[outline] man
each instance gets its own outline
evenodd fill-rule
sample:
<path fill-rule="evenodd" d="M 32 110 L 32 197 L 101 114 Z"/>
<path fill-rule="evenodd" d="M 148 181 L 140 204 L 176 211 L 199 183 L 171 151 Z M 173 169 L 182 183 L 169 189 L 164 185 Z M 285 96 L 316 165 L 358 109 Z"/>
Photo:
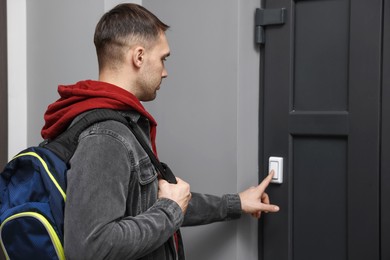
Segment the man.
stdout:
<path fill-rule="evenodd" d="M 147 155 L 126 125 L 110 120 L 92 125 L 80 135 L 78 147 L 70 162 L 68 177 L 67 200 L 65 209 L 64 243 L 66 258 L 73 259 L 184 259 L 184 252 L 179 230 L 181 226 L 198 225 L 239 218 L 242 212 L 247 213 L 259 218 L 262 211 L 277 212 L 279 207 L 270 204 L 265 190 L 272 176 L 268 176 L 259 186 L 251 188 L 238 194 L 230 194 L 220 197 L 190 192 L 190 185 L 177 177 L 177 184 L 170 184 L 160 178 Z M 138 124 L 156 154 L 155 138 L 157 125 L 154 119 L 145 109 L 140 102 L 154 100 L 163 78 L 168 77 L 164 62 L 171 52 L 164 32 L 170 28 L 142 6 L 131 4 L 120 4 L 104 15 L 96 26 L 94 41 L 96 48 L 99 66 L 99 81 L 87 80 L 68 86 L 59 86 L 58 90 L 61 98 L 49 106 L 45 114 L 46 123 L 42 130 L 42 136 L 46 139 L 54 138 L 73 122 L 79 120 L 82 115 L 93 109 L 108 108 L 128 116 Z"/>

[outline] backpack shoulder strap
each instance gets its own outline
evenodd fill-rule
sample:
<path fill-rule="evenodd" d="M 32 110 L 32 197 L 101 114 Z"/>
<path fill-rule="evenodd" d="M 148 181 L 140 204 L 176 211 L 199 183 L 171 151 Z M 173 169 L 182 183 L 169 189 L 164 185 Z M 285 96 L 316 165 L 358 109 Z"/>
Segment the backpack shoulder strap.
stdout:
<path fill-rule="evenodd" d="M 121 115 L 116 111 L 109 109 L 97 109 L 88 113 L 63 133 L 51 142 L 47 142 L 41 145 L 42 146 L 50 150 L 58 156 L 65 162 L 68 163 L 76 149 L 77 148 L 79 135 L 88 127 L 95 123 L 110 120 L 118 121 L 128 126 L 138 141 L 150 158 L 152 163 L 162 176 L 166 180 L 171 183 L 176 183 L 176 179 L 173 173 L 165 163 L 160 162 L 145 141 L 142 136 L 141 130 L 137 124 L 128 117 L 125 117 Z"/>
<path fill-rule="evenodd" d="M 115 120 L 127 125 L 128 123 L 126 119 L 117 112 L 113 110 L 107 109 L 97 109 L 88 113 L 84 116 L 68 129 L 52 141 L 42 143 L 40 146 L 44 147 L 50 150 L 58 156 L 64 161 L 68 163 L 73 154 L 77 148 L 79 135 L 88 127 L 98 122 L 109 120 Z"/>
<path fill-rule="evenodd" d="M 176 178 L 173 173 L 168 166 L 164 163 L 159 161 L 142 136 L 142 131 L 137 124 L 129 118 L 127 118 L 129 127 L 140 144 L 148 155 L 151 160 L 152 163 L 160 173 L 162 175 L 163 179 L 167 180 L 169 183 L 173 183 L 175 184 L 177 183 Z"/>

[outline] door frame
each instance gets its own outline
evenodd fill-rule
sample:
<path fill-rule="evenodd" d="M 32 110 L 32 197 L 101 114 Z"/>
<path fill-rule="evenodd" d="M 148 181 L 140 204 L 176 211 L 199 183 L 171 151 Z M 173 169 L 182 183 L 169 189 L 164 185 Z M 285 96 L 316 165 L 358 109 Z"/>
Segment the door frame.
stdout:
<path fill-rule="evenodd" d="M 381 114 L 382 121 L 381 138 L 382 142 L 381 151 L 381 259 L 390 259 L 390 249 L 388 246 L 390 242 L 390 164 L 390 88 L 390 33 L 390 0 L 384 0 L 383 7 L 383 42 L 382 79 L 382 116 Z"/>

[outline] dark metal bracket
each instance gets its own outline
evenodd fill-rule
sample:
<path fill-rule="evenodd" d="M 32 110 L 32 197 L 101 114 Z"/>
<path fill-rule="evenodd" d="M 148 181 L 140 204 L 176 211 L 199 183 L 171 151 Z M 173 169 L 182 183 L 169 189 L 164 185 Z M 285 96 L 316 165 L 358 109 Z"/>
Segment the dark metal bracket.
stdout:
<path fill-rule="evenodd" d="M 265 39 L 264 26 L 273 25 L 280 25 L 285 23 L 286 15 L 286 8 L 272 9 L 262 9 L 258 8 L 256 9 L 255 18 L 255 24 L 256 28 L 255 35 L 255 39 L 256 43 L 260 44 L 264 44 L 265 43 Z"/>

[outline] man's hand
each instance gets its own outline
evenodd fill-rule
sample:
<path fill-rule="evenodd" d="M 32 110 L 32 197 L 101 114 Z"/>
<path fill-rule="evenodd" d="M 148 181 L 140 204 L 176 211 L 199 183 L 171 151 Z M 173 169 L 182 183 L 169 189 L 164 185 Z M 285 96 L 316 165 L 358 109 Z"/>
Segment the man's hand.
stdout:
<path fill-rule="evenodd" d="M 179 178 L 176 177 L 177 183 L 178 184 L 171 184 L 166 181 L 167 180 L 160 179 L 159 182 L 159 187 L 158 198 L 167 198 L 172 200 L 176 202 L 181 208 L 183 212 L 184 215 L 185 213 L 189 202 L 191 198 L 190 187 L 190 185 L 184 181 Z"/>
<path fill-rule="evenodd" d="M 268 196 L 265 192 L 265 190 L 269 184 L 275 172 L 271 171 L 271 173 L 256 187 L 252 187 L 238 194 L 241 200 L 241 204 L 243 212 L 251 215 L 256 218 L 260 218 L 261 214 L 263 211 L 267 213 L 270 212 L 275 212 L 279 211 L 279 207 L 275 205 L 271 205 Z"/>

